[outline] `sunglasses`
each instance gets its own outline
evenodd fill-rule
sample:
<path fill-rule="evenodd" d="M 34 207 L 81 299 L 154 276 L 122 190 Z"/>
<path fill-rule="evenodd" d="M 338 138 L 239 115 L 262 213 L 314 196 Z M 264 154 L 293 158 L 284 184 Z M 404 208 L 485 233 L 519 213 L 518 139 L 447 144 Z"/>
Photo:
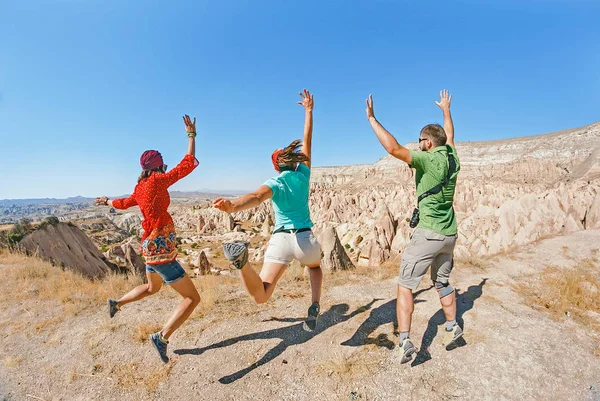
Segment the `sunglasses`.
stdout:
<path fill-rule="evenodd" d="M 429 139 L 430 138 L 419 138 L 419 143 L 423 141 L 425 141 Z"/>

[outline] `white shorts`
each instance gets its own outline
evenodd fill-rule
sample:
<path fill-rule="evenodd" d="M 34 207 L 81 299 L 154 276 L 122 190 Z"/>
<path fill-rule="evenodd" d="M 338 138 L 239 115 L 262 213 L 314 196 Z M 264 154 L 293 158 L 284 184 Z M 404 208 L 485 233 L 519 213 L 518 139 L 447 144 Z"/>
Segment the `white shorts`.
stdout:
<path fill-rule="evenodd" d="M 264 262 L 269 262 L 288 265 L 293 259 L 297 259 L 302 265 L 315 265 L 320 263 L 321 257 L 321 248 L 317 239 L 311 231 L 305 231 L 296 233 L 289 233 L 281 232 L 273 234 L 270 239 L 264 257 Z"/>

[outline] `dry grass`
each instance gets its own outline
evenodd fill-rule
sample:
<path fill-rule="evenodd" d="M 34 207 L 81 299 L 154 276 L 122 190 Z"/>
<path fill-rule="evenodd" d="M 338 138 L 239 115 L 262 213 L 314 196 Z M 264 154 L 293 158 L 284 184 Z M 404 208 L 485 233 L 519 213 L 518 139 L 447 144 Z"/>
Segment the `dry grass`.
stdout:
<path fill-rule="evenodd" d="M 113 378 L 102 374 L 103 370 L 103 366 L 100 364 L 95 364 L 92 368 L 90 373 L 80 373 L 81 369 L 77 369 L 74 365 L 66 374 L 67 382 L 72 383 L 79 379 L 86 378 L 103 379 L 113 381 Z"/>
<path fill-rule="evenodd" d="M 547 267 L 540 276 L 540 280 L 536 283 L 527 285 L 523 283 L 515 285 L 516 289 L 525 299 L 528 304 L 538 310 L 546 310 L 556 319 L 564 319 L 566 312 L 570 312 L 571 318 L 595 330 L 600 331 L 600 323 L 589 316 L 588 311 L 600 313 L 600 280 L 598 276 L 600 265 L 592 259 L 585 259 L 571 268 Z"/>
<path fill-rule="evenodd" d="M 470 255 L 465 257 L 457 258 L 456 260 L 457 264 L 476 268 L 480 270 L 485 270 L 485 269 L 488 264 L 483 258 L 475 255 Z"/>
<path fill-rule="evenodd" d="M 175 363 L 176 362 L 172 362 L 164 366 L 158 366 L 153 369 L 144 377 L 143 382 L 146 388 L 150 392 L 155 392 L 159 385 L 167 380 Z"/>
<path fill-rule="evenodd" d="M 399 270 L 399 261 L 389 261 L 379 266 L 357 266 L 352 270 L 339 271 L 328 273 L 324 272 L 324 283 L 328 286 L 335 286 L 356 283 L 363 283 L 367 279 L 371 279 L 377 281 L 387 280 L 398 276 Z"/>
<path fill-rule="evenodd" d="M 104 303 L 109 297 L 126 292 L 133 287 L 142 283 L 142 279 L 136 276 L 129 276 L 110 274 L 102 280 L 92 281 L 77 273 L 67 270 L 63 270 L 37 258 L 15 253 L 4 252 L 0 254 L 0 263 L 7 265 L 3 270 L 4 283 L 10 283 L 10 292 L 7 288 L 0 292 L 0 302 L 11 305 L 15 300 L 34 299 L 44 301 L 57 301 L 64 306 L 63 313 L 74 316 L 85 310 L 97 308 L 99 304 Z"/>
<path fill-rule="evenodd" d="M 139 387 L 145 388 L 149 392 L 154 392 L 162 382 L 166 381 L 175 363 L 172 361 L 165 365 L 159 365 L 148 370 L 143 369 L 145 366 L 139 362 L 134 362 L 117 364 L 112 367 L 110 371 L 110 376 L 115 378 L 117 387 L 128 389 Z"/>
<path fill-rule="evenodd" d="M 377 370 L 379 362 L 375 356 L 371 355 L 365 355 L 369 352 L 364 348 L 349 355 L 344 355 L 341 353 L 336 354 L 333 359 L 321 363 L 316 367 L 317 372 L 331 376 L 335 374 L 341 379 L 355 379 L 361 376 L 373 374 Z"/>
<path fill-rule="evenodd" d="M 225 288 L 224 287 L 231 283 L 233 278 L 228 276 L 204 275 L 206 276 L 201 276 L 195 279 L 194 282 L 200 295 L 200 303 L 194 312 L 192 318 L 196 319 L 204 317 L 208 313 L 214 308 L 216 303 L 221 299 L 225 292 Z"/>
<path fill-rule="evenodd" d="M 161 330 L 162 326 L 157 323 L 152 323 L 148 324 L 146 323 L 142 323 L 136 328 L 133 337 L 134 340 L 140 343 L 146 343 L 148 340 L 148 336 Z"/>
<path fill-rule="evenodd" d="M 18 333 L 27 333 L 31 328 L 31 322 L 27 321 L 13 319 L 2 322 L 2 327 L 5 327 L 5 334 L 12 335 Z M 31 333 L 35 333 L 35 331 L 31 331 Z M 10 326 L 10 332 L 8 329 Z"/>
<path fill-rule="evenodd" d="M 8 368 L 12 368 L 17 366 L 19 365 L 23 362 L 23 358 L 8 356 L 3 359 L 3 361 L 4 365 Z"/>
<path fill-rule="evenodd" d="M 117 386 L 126 389 L 135 387 L 140 380 L 139 373 L 138 369 L 141 364 L 138 362 L 132 362 L 128 363 L 118 363 L 113 366 L 110 371 L 110 376 L 116 378 Z"/>
<path fill-rule="evenodd" d="M 60 315 L 51 318 L 45 319 L 36 323 L 34 326 L 35 332 L 39 334 L 40 333 L 46 331 L 53 331 L 53 330 L 56 326 L 58 324 L 64 321 L 64 316 Z"/>

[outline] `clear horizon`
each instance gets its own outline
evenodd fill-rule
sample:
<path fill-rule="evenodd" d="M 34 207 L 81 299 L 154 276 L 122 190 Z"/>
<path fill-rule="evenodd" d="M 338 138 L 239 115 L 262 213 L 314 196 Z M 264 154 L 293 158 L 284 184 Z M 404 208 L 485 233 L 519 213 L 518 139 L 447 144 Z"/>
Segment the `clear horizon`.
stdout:
<path fill-rule="evenodd" d="M 62 1 L 29 0 L 4 5 L 0 23 L 0 53 L 0 130 L 5 170 L 0 187 L 0 199 L 91 197 L 131 193 L 139 173 L 139 156 L 145 149 L 158 149 L 172 168 L 185 154 L 186 140 L 181 116 L 186 113 L 198 118 L 197 156 L 201 165 L 171 190 L 188 192 L 210 187 L 213 191 L 252 190 L 274 175 L 269 156 L 272 151 L 302 136 L 303 110 L 297 103 L 299 90 L 306 87 L 315 95 L 313 166 L 330 166 L 374 163 L 386 154 L 366 121 L 364 100 L 373 93 L 377 118 L 402 143 L 414 142 L 422 125 L 443 120 L 434 102 L 445 87 L 453 94 L 452 109 L 458 142 L 490 140 L 542 134 L 584 126 L 600 120 L 600 44 L 599 3 L 589 0 L 510 0 L 486 4 L 473 0 L 449 3 L 375 0 L 367 3 L 351 3 L 340 0 L 284 3 L 273 0 L 254 2 L 197 2 L 177 0 L 166 5 L 112 0 Z"/>

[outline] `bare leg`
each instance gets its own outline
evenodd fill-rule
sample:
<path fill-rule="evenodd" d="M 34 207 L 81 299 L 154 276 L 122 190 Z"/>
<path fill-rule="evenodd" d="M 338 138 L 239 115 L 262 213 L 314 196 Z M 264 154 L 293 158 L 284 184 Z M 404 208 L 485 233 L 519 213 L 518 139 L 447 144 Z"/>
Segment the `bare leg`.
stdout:
<path fill-rule="evenodd" d="M 248 263 L 240 270 L 242 283 L 243 283 L 249 293 L 257 303 L 264 303 L 269 299 L 273 292 L 277 282 L 285 270 L 288 265 L 269 262 L 265 262 L 261 271 L 260 275 L 256 273 L 252 267 Z"/>
<path fill-rule="evenodd" d="M 412 290 L 398 285 L 397 305 L 396 309 L 397 313 L 397 317 L 399 329 L 400 332 L 410 332 L 412 316 L 414 309 L 414 304 Z"/>
<path fill-rule="evenodd" d="M 200 301 L 200 296 L 195 286 L 189 276 L 186 274 L 183 278 L 172 284 L 171 287 L 179 293 L 184 299 L 177 307 L 165 325 L 161 332 L 162 336 L 167 339 L 173 334 L 190 315 L 199 303 Z"/>
<path fill-rule="evenodd" d="M 126 304 L 137 301 L 155 293 L 159 291 L 162 285 L 162 279 L 159 274 L 155 273 L 150 273 L 146 271 L 146 274 L 148 283 L 137 286 L 117 301 L 117 305 L 120 307 Z"/>
<path fill-rule="evenodd" d="M 309 270 L 311 286 L 312 299 L 312 303 L 320 302 L 322 284 L 323 280 L 323 276 L 321 267 L 319 265 L 314 267 L 309 266 Z"/>
<path fill-rule="evenodd" d="M 456 303 L 455 298 L 456 300 L 455 290 L 452 293 L 440 299 L 443 311 L 447 321 L 452 321 L 456 319 Z"/>

